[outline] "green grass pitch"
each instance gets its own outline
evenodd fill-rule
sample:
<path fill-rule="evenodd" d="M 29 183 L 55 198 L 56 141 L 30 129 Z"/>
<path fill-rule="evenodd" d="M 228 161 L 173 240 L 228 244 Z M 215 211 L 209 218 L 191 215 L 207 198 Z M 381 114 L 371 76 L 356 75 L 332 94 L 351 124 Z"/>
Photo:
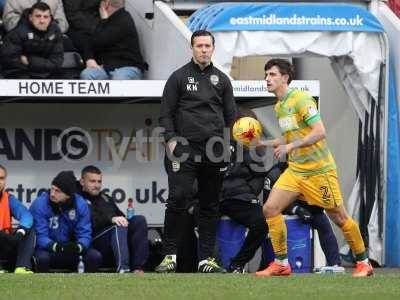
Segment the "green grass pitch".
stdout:
<path fill-rule="evenodd" d="M 293 275 L 289 277 L 258 278 L 251 274 L 238 275 L 234 274 L 220 274 L 216 275 L 200 274 L 146 274 L 142 276 L 127 274 L 43 274 L 24 275 L 4 274 L 0 275 L 0 299 L 44 300 L 49 299 L 61 300 L 66 299 L 155 299 L 159 300 L 168 299 L 180 300 L 239 299 L 263 299 L 267 300 L 300 299 L 338 299 L 342 300 L 359 299 L 363 300 L 400 299 L 400 273 L 378 274 L 368 278 L 352 278 L 350 273 L 343 275 L 320 275 L 316 274 L 298 275 Z"/>

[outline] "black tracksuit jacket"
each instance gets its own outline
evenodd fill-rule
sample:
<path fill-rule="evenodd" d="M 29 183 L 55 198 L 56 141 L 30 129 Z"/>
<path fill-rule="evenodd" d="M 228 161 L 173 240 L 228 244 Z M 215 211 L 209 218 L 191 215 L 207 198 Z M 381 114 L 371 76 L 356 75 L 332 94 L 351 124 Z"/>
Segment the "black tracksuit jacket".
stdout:
<path fill-rule="evenodd" d="M 164 136 L 167 141 L 176 136 L 180 136 L 194 142 L 203 142 L 214 136 L 223 136 L 223 131 L 224 127 L 230 127 L 236 116 L 236 107 L 233 95 L 232 86 L 228 77 L 220 70 L 214 67 L 212 63 L 203 70 L 192 60 L 191 61 L 173 73 L 167 81 L 164 90 L 161 105 L 160 122 L 161 126 L 165 128 Z"/>
<path fill-rule="evenodd" d="M 113 225 L 112 218 L 118 216 L 125 216 L 122 212 L 118 207 L 115 202 L 113 198 L 107 194 L 101 193 L 97 196 L 92 196 L 87 193 L 80 190 L 79 192 L 84 199 L 88 200 L 88 204 L 91 211 L 91 217 L 92 227 L 94 235 L 98 233 L 108 227 Z"/>
<path fill-rule="evenodd" d="M 231 161 L 224 179 L 221 196 L 221 200 L 229 200 L 231 199 L 244 201 L 252 203 L 258 203 L 258 196 L 263 190 L 265 180 L 266 172 L 262 161 L 256 161 L 252 159 L 249 152 L 245 149 L 244 149 L 242 162 L 236 160 L 236 149 L 231 156 Z"/>

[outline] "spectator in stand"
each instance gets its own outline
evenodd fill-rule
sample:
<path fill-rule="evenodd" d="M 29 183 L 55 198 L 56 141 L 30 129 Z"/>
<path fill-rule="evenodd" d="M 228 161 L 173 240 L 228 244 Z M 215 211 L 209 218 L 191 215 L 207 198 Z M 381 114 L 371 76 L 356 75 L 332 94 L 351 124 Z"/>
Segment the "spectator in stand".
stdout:
<path fill-rule="evenodd" d="M 1 50 L 1 57 L 3 65 L 3 75 L 7 78 L 36 78 L 40 79 L 51 78 L 57 73 L 63 62 L 63 46 L 62 35 L 58 26 L 52 19 L 49 6 L 43 2 L 38 2 L 31 7 L 26 18 L 24 17 L 16 28 L 10 32 L 5 36 Z"/>
<path fill-rule="evenodd" d="M 116 272 L 122 273 L 131 272 L 138 274 L 143 274 L 143 268 L 149 254 L 147 231 L 147 223 L 145 217 L 140 215 L 134 215 L 128 220 L 119 209 L 114 198 L 101 191 L 102 187 L 102 173 L 96 166 L 86 166 L 82 170 L 79 193 L 87 200 L 91 211 L 91 215 L 93 234 L 93 247 L 99 251 L 103 256 L 103 261 L 106 265 L 115 267 Z"/>
<path fill-rule="evenodd" d="M 94 33 L 96 27 L 100 21 L 99 9 L 101 0 L 63 0 L 65 13 L 69 24 L 69 28 L 68 35 L 72 41 L 76 49 L 83 55 L 84 49 L 88 46 L 87 44 L 91 37 Z"/>
<path fill-rule="evenodd" d="M 33 230 L 31 230 L 33 223 L 33 219 L 31 214 L 28 209 L 24 207 L 20 201 L 5 191 L 5 187 L 7 175 L 7 171 L 5 167 L 0 164 L 0 258 L 5 265 L 0 264 L 0 274 L 6 272 L 6 270 L 14 270 L 14 273 L 25 274 L 32 274 L 31 259 L 33 254 L 35 242 L 35 234 Z M 19 225 L 14 232 L 12 229 L 12 217 L 19 221 Z"/>
<path fill-rule="evenodd" d="M 58 24 L 62 33 L 65 33 L 68 29 L 69 26 L 64 11 L 62 0 L 46 0 L 42 1 L 38 0 L 6 0 L 3 12 L 3 23 L 5 28 L 7 32 L 15 28 L 22 18 L 23 15 L 27 15 L 30 8 L 35 4 L 39 2 L 43 2 L 47 4 L 50 8 L 51 14 L 56 23 Z"/>
<path fill-rule="evenodd" d="M 144 62 L 139 47 L 138 35 L 136 30 L 134 21 L 128 12 L 124 9 L 125 0 L 101 0 L 99 11 L 102 20 L 96 28 L 94 33 L 91 38 L 89 47 L 84 52 L 84 58 L 86 62 L 86 69 L 81 72 L 81 79 L 92 80 L 104 80 L 108 79 L 123 80 L 138 80 L 142 78 L 142 74 L 144 67 Z"/>
<path fill-rule="evenodd" d="M 34 227 L 36 232 L 37 238 L 36 250 L 34 255 L 38 272 L 48 272 L 50 268 L 65 268 L 76 271 L 81 257 L 83 257 L 86 272 L 96 272 L 102 261 L 102 257 L 100 253 L 91 247 L 92 232 L 91 228 L 90 211 L 85 199 L 76 193 L 76 179 L 72 171 L 61 171 L 53 180 L 51 184 L 50 192 L 41 193 L 38 198 L 34 200 L 30 208 L 32 214 L 34 219 Z"/>

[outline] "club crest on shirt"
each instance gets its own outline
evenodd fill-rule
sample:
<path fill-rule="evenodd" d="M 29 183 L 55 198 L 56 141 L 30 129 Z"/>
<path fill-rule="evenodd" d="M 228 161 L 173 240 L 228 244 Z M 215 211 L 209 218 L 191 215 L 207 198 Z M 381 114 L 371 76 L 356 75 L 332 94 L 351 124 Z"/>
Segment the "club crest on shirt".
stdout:
<path fill-rule="evenodd" d="M 180 162 L 178 161 L 172 161 L 172 171 L 174 172 L 178 172 L 180 169 Z"/>
<path fill-rule="evenodd" d="M 216 75 L 214 74 L 210 76 L 210 80 L 213 85 L 217 85 L 219 82 L 219 77 Z"/>
<path fill-rule="evenodd" d="M 70 219 L 71 220 L 75 220 L 76 216 L 76 212 L 75 209 L 71 209 L 68 213 L 68 215 Z"/>

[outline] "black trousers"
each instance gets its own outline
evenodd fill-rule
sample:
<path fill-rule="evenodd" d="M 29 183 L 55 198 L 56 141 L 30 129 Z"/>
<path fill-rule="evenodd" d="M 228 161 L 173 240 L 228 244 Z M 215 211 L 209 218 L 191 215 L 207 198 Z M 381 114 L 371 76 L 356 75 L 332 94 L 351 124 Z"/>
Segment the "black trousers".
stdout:
<path fill-rule="evenodd" d="M 199 260 L 203 260 L 209 257 L 212 257 L 216 239 L 216 231 L 219 214 L 219 196 L 227 163 L 223 161 L 217 162 L 212 162 L 206 152 L 206 143 L 191 143 L 186 146 L 178 143 L 173 154 L 176 157 L 184 157 L 181 155 L 188 155 L 187 159 L 183 161 L 172 160 L 165 155 L 165 168 L 168 175 L 168 180 L 169 192 L 165 214 L 164 228 L 163 255 L 173 254 L 177 254 L 177 247 L 178 243 L 181 239 L 183 217 L 193 200 L 195 194 L 199 201 L 199 215 L 198 219 L 199 241 Z M 212 150 L 214 155 L 218 157 L 222 155 L 223 149 L 222 145 L 218 144 Z"/>
<path fill-rule="evenodd" d="M 228 216 L 236 222 L 248 228 L 248 233 L 242 246 L 239 252 L 231 261 L 231 266 L 238 266 L 242 267 L 254 257 L 255 253 L 267 236 L 268 232 L 268 227 L 260 205 L 240 200 L 230 199 L 226 199 L 220 203 L 220 210 L 221 214 Z"/>
<path fill-rule="evenodd" d="M 25 267 L 32 270 L 31 260 L 34 250 L 36 239 L 35 230 L 30 230 L 26 236 L 22 239 L 18 245 L 9 245 L 6 241 L 2 241 L 0 245 L 0 260 L 5 260 L 5 264 L 4 266 L 7 270 L 12 271 L 17 267 Z"/>
<path fill-rule="evenodd" d="M 76 271 L 79 261 L 79 254 L 57 253 L 49 252 L 48 250 L 40 249 L 36 248 L 34 255 L 34 259 L 36 263 L 36 271 L 42 273 L 47 273 L 51 269 L 68 269 L 72 271 Z M 90 248 L 82 255 L 84 264 L 85 272 L 96 272 L 100 266 L 102 262 L 102 256 L 100 252 L 93 248 Z"/>

